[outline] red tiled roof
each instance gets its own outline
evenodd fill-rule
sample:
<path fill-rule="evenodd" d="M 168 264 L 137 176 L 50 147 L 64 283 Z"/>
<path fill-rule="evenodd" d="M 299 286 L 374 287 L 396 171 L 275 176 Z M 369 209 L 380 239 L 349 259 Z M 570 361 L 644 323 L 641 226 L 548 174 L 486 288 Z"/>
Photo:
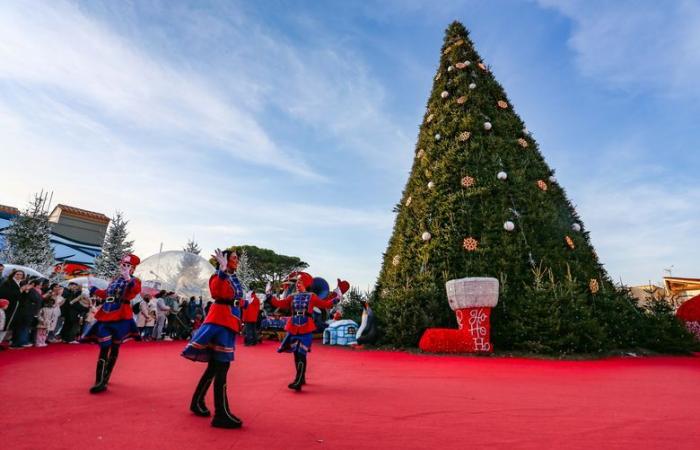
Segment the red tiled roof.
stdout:
<path fill-rule="evenodd" d="M 99 213 L 79 208 L 70 206 L 63 204 L 58 204 L 54 209 L 60 208 L 62 213 L 67 213 L 65 214 L 86 218 L 91 219 L 100 222 L 109 223 L 110 218 L 101 213 Z"/>

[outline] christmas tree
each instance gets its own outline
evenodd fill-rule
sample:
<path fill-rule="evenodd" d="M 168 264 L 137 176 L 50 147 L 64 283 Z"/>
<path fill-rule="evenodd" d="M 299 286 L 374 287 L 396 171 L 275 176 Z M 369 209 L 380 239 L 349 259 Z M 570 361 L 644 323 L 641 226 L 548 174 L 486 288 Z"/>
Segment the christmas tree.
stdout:
<path fill-rule="evenodd" d="M 201 249 L 194 239 L 190 239 L 185 246 L 177 268 L 171 278 L 167 280 L 167 285 L 174 286 L 178 293 L 186 296 L 199 295 L 206 287 L 206 282 L 205 284 L 200 276 L 200 271 L 202 270 L 200 253 Z"/>
<path fill-rule="evenodd" d="M 26 209 L 13 219 L 5 232 L 5 241 L 0 260 L 8 263 L 30 267 L 46 275 L 52 275 L 55 262 L 54 255 L 50 240 L 51 228 L 48 219 L 48 212 L 46 208 L 46 195 L 37 193 Z"/>
<path fill-rule="evenodd" d="M 95 274 L 106 279 L 111 279 L 119 274 L 119 264 L 124 255 L 128 254 L 133 252 L 132 247 L 134 241 L 127 241 L 128 234 L 127 227 L 128 221 L 125 221 L 121 212 L 117 211 L 112 219 L 103 243 L 101 254 L 94 260 Z"/>
<path fill-rule="evenodd" d="M 246 249 L 242 249 L 239 253 L 238 258 L 238 267 L 236 271 L 237 276 L 242 285 L 244 291 L 248 291 L 251 287 L 251 282 L 253 282 L 255 278 L 255 275 L 252 269 Z"/>
<path fill-rule="evenodd" d="M 599 261 L 582 222 L 506 94 L 476 51 L 464 27 L 456 21 L 447 28 L 440 62 L 415 149 L 413 166 L 400 203 L 394 208 L 397 215 L 375 291 L 377 314 L 383 322 L 386 343 L 414 347 L 425 327 L 455 326 L 455 320 L 446 300 L 445 282 L 455 278 L 488 276 L 499 279 L 501 294 L 493 319 L 493 340 L 500 348 L 547 352 L 594 352 L 641 346 L 664 350 L 670 348 L 639 334 L 661 319 L 663 333 L 670 333 L 683 349 L 689 341 L 667 311 L 662 314 L 640 308 L 626 294 L 615 287 Z"/>

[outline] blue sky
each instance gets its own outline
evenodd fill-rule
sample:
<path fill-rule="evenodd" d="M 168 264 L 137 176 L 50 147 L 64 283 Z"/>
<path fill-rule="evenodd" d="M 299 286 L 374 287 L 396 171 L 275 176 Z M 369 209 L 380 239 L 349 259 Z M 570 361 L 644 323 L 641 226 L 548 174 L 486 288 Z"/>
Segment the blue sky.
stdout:
<path fill-rule="evenodd" d="M 300 256 L 311 264 L 311 271 L 331 280 L 341 276 L 364 288 L 374 284 L 393 223 L 393 208 L 405 183 L 446 25 L 460 19 L 523 119 L 581 215 L 611 276 L 633 285 L 658 280 L 671 265 L 674 275 L 700 277 L 697 252 L 700 247 L 700 189 L 696 181 L 700 168 L 700 106 L 700 3 L 696 1 L 371 1 L 35 2 L 0 2 L 0 147 L 2 151 L 0 203 L 23 207 L 34 192 L 49 188 L 60 202 L 109 214 L 121 209 L 129 220 L 136 249 L 143 257 L 157 252 L 161 241 L 165 249 L 178 249 L 193 235 L 206 252 L 235 243 L 253 244 Z"/>

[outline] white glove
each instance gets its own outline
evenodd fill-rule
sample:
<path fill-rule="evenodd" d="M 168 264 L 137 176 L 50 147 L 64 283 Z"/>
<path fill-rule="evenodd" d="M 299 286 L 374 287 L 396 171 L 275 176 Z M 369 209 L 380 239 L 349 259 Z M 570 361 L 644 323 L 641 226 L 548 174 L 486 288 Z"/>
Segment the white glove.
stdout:
<path fill-rule="evenodd" d="M 226 270 L 228 263 L 228 262 L 225 256 L 221 250 L 217 248 L 212 256 L 216 259 L 219 264 L 219 269 L 222 270 Z"/>
<path fill-rule="evenodd" d="M 267 282 L 265 289 L 265 294 L 267 295 L 272 293 L 272 287 L 271 282 Z"/>
<path fill-rule="evenodd" d="M 342 300 L 343 293 L 342 292 L 340 288 L 341 287 L 336 287 L 333 292 L 336 294 L 336 298 L 339 300 Z"/>

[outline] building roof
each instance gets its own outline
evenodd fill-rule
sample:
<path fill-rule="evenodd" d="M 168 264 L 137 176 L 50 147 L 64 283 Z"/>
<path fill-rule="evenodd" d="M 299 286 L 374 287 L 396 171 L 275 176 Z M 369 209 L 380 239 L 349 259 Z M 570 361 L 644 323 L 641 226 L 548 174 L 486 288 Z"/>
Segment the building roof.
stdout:
<path fill-rule="evenodd" d="M 3 212 L 12 215 L 17 215 L 21 212 L 17 208 L 5 205 L 0 204 L 0 212 Z"/>
<path fill-rule="evenodd" d="M 669 277 L 664 277 L 664 283 L 667 290 L 673 293 L 683 292 L 688 291 L 700 290 L 700 278 Z"/>
<path fill-rule="evenodd" d="M 53 217 L 56 212 L 56 218 L 62 213 L 73 216 L 94 221 L 101 223 L 107 224 L 110 222 L 110 218 L 103 214 L 63 204 L 57 204 L 50 216 Z"/>

